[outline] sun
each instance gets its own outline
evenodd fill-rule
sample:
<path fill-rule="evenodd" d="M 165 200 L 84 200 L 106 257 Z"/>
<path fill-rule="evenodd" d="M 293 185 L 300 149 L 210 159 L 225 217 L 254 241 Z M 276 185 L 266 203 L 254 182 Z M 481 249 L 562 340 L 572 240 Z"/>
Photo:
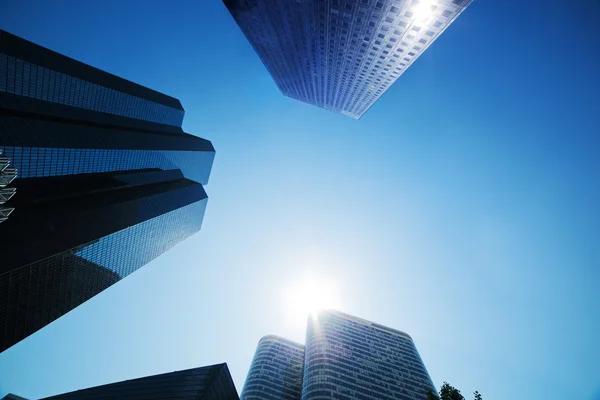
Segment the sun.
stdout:
<path fill-rule="evenodd" d="M 421 22 L 427 21 L 433 14 L 433 10 L 434 2 L 430 0 L 422 0 L 413 7 L 412 11 L 414 15 L 414 20 Z"/>
<path fill-rule="evenodd" d="M 289 320 L 306 322 L 307 317 L 317 314 L 320 310 L 329 309 L 337 309 L 340 305 L 340 297 L 339 292 L 336 286 L 332 281 L 319 277 L 313 275 L 309 275 L 295 282 L 284 290 L 284 297 L 283 301 L 284 311 Z"/>

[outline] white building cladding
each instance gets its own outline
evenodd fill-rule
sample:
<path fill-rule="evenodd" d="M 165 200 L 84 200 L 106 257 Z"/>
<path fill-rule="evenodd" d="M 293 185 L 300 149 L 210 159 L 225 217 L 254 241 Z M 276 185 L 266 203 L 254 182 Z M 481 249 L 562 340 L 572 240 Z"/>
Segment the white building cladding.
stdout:
<path fill-rule="evenodd" d="M 277 336 L 271 335 L 263 337 L 259 342 L 241 395 L 241 400 L 299 400 L 301 395 L 301 388 L 304 359 L 304 346 Z"/>
<path fill-rule="evenodd" d="M 305 347 L 277 337 L 267 336 L 260 341 L 241 396 L 242 400 L 260 399 L 264 400 L 279 399 L 302 400 L 426 400 L 428 390 L 436 391 L 411 337 L 405 333 L 333 310 L 327 310 L 309 318 Z M 283 388 L 294 388 L 283 395 Z M 298 371 L 302 371 L 300 378 Z"/>
<path fill-rule="evenodd" d="M 429 390 L 436 390 L 410 336 L 402 332 L 336 311 L 327 311 L 319 314 L 314 318 L 310 318 L 307 330 L 302 395 L 301 400 L 333 399 L 350 400 L 425 400 Z"/>
<path fill-rule="evenodd" d="M 439 36 L 466 8 L 473 0 L 223 0 L 239 26 L 252 45 L 283 94 L 292 98 L 358 119 Z"/>

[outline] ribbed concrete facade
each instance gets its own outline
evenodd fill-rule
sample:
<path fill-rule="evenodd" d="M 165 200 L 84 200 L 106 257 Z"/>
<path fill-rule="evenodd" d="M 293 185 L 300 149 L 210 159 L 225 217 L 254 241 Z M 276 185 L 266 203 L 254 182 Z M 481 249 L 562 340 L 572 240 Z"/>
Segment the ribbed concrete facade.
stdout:
<path fill-rule="evenodd" d="M 309 318 L 305 346 L 274 336 L 268 336 L 260 340 L 241 396 L 242 400 L 273 400 L 278 399 L 301 400 L 426 400 L 428 390 L 436 391 L 411 337 L 403 332 L 333 310 L 327 310 Z"/>
<path fill-rule="evenodd" d="M 424 400 L 429 390 L 436 390 L 410 336 L 405 333 L 342 313 L 334 311 L 326 311 L 309 320 L 307 332 L 305 362 L 303 380 L 302 400 L 320 400 L 331 399 L 354 400 Z"/>
<path fill-rule="evenodd" d="M 246 400 L 301 400 L 302 372 L 304 360 L 304 346 L 277 336 L 270 335 L 264 337 L 260 340 L 242 392 L 241 399 Z"/>

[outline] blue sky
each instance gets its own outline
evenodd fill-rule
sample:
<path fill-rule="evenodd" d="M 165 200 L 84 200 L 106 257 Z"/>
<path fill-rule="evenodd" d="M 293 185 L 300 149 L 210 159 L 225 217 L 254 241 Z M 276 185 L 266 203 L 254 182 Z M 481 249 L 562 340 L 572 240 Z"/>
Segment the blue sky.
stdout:
<path fill-rule="evenodd" d="M 186 110 L 184 129 L 213 141 L 217 154 L 208 190 L 210 198 L 202 231 L 93 299 L 0 355 L 0 395 L 9 392 L 34 398 L 106 383 L 226 361 L 240 391 L 259 337 L 274 333 L 304 342 L 303 320 L 291 321 L 281 303 L 282 291 L 309 272 L 336 284 L 340 291 L 340 310 L 408 332 L 414 339 L 436 385 L 448 380 L 467 394 L 479 389 L 486 400 L 525 398 L 600 400 L 600 376 L 600 128 L 600 2 L 593 0 L 476 1 L 359 121 L 284 98 L 219 0 L 161 2 L 7 0 L 0 2 L 0 28 L 77 59 L 180 99 Z"/>

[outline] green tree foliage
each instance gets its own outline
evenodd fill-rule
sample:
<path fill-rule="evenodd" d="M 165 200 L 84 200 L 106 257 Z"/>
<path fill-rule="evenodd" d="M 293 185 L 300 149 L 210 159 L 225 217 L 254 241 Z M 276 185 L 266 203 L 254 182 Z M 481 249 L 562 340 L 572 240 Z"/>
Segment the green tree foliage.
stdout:
<path fill-rule="evenodd" d="M 427 394 L 427 400 L 465 400 L 465 398 L 461 395 L 460 391 L 452 386 L 448 382 L 444 382 L 440 390 L 439 395 L 434 392 L 430 390 Z M 483 400 L 481 395 L 477 390 L 474 393 L 474 400 Z"/>
<path fill-rule="evenodd" d="M 434 392 L 430 390 L 429 390 L 427 394 L 427 400 L 440 400 L 438 395 Z"/>
<path fill-rule="evenodd" d="M 460 393 L 460 391 L 452 386 L 447 382 L 444 382 L 439 392 L 441 400 L 464 400 L 464 398 Z"/>

